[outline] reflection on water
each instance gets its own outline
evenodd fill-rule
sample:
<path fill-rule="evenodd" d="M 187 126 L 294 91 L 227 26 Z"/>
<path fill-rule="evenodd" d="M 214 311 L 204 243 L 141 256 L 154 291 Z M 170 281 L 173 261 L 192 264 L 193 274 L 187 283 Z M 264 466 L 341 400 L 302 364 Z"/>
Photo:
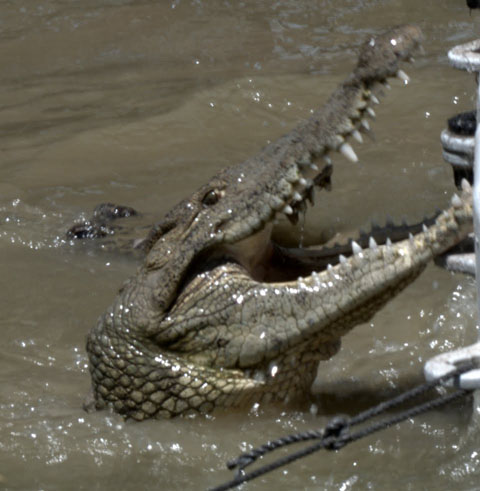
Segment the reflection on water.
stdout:
<path fill-rule="evenodd" d="M 449 46 L 473 38 L 478 32 L 478 13 L 468 14 L 463 2 L 415 1 L 411 0 L 234 2 L 173 0 L 169 2 L 23 0 L 2 3 L 0 21 L 0 59 L 2 63 L 0 103 L 0 228 L 1 270 L 0 323 L 3 340 L 0 350 L 0 486 L 9 489 L 194 489 L 212 486 L 229 477 L 223 462 L 243 451 L 283 434 L 321 426 L 331 414 L 357 411 L 421 380 L 421 365 L 432 355 L 475 340 L 472 281 L 432 267 L 413 285 L 369 323 L 348 335 L 338 356 L 321 366 L 316 399 L 317 417 L 310 412 L 310 403 L 297 407 L 265 407 L 202 418 L 134 424 L 106 412 L 88 415 L 80 407 L 89 385 L 84 346 L 85 335 L 125 279 L 137 268 L 137 260 L 66 243 L 62 235 L 72 222 L 87 215 L 101 200 L 125 203 L 158 217 L 222 166 L 249 156 L 319 105 L 351 67 L 354 52 L 366 34 L 392 24 L 414 21 L 426 32 L 425 55 L 407 70 L 413 81 L 405 87 L 398 81 L 379 107 L 375 141 L 355 146 L 362 163 L 354 165 L 336 157 L 333 192 L 319 196 L 318 208 L 307 215 L 305 242 L 363 225 L 372 217 L 383 222 L 387 209 L 393 216 L 415 218 L 446 204 L 453 187 L 449 168 L 441 162 L 439 134 L 448 115 L 471 106 L 472 80 L 447 66 L 445 54 Z M 401 481 L 409 489 L 473 489 L 479 486 L 478 415 L 465 403 L 412 420 L 333 454 L 311 457 L 248 485 L 253 489 L 396 489 Z"/>

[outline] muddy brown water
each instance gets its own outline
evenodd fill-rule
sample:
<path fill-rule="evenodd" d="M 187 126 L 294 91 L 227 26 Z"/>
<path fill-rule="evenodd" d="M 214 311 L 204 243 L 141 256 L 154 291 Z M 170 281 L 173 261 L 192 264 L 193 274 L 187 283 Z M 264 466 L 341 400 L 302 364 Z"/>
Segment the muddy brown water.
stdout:
<path fill-rule="evenodd" d="M 321 103 L 352 66 L 356 49 L 364 37 L 394 23 L 419 23 L 426 34 L 425 50 L 414 66 L 405 68 L 413 80 L 406 87 L 396 80 L 377 112 L 376 140 L 354 145 L 361 161 L 357 166 L 336 156 L 333 191 L 318 196 L 316 208 L 308 212 L 304 238 L 310 242 L 334 230 L 344 231 L 368 224 L 371 217 L 383 222 L 386 215 L 413 220 L 446 204 L 453 190 L 451 171 L 441 158 L 439 134 L 450 114 L 472 107 L 473 78 L 448 67 L 445 53 L 450 46 L 473 39 L 480 31 L 480 17 L 460 0 L 292 1 L 287 0 L 246 2 L 207 1 L 21 0 L 0 3 L 0 269 L 0 488 L 15 490 L 204 489 L 230 478 L 224 462 L 244 450 L 281 435 L 323 425 L 335 413 L 351 414 L 421 381 L 422 364 L 435 354 L 476 340 L 473 281 L 430 266 L 422 277 L 366 325 L 359 326 L 345 338 L 340 354 L 320 367 L 315 400 L 292 407 L 261 407 L 207 417 L 135 424 L 107 412 L 84 414 L 81 403 L 90 383 L 84 346 L 85 334 L 113 298 L 118 287 L 138 266 L 134 259 L 64 242 L 64 230 L 102 201 L 115 201 L 133 206 L 157 218 L 222 166 L 244 159 L 287 130 Z M 467 401 L 411 420 L 333 453 L 316 455 L 248 484 L 244 489 L 375 490 L 406 489 L 480 489 L 480 464 L 478 410 Z M 281 233 L 293 235 L 285 225 Z"/>

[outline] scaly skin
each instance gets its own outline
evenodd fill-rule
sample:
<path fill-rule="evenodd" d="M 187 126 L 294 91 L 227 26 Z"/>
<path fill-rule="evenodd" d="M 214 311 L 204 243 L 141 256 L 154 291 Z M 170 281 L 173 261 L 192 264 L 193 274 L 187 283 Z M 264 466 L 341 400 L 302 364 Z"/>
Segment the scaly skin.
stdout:
<path fill-rule="evenodd" d="M 326 186 L 331 169 L 328 165 L 321 171 L 312 163 L 336 149 L 355 161 L 354 152 L 345 140 L 362 126 L 363 117 L 374 97 L 371 90 L 375 84 L 399 73 L 398 61 L 408 58 L 420 41 L 420 30 L 406 25 L 369 40 L 363 46 L 357 66 L 321 109 L 292 131 L 264 149 L 259 155 L 222 171 L 190 197 L 177 205 L 151 231 L 143 245 L 148 255 L 137 273 L 124 284 L 112 305 L 89 334 L 87 343 L 93 391 L 90 407 L 100 409 L 110 406 L 119 413 L 137 420 L 153 417 L 168 417 L 270 400 L 288 400 L 307 392 L 315 376 L 318 362 L 330 358 L 339 349 L 341 337 L 356 325 L 369 319 L 390 299 L 417 277 L 431 259 L 455 244 L 471 230 L 471 190 L 466 186 L 461 197 L 454 197 L 451 207 L 427 227 L 413 230 L 416 234 L 394 244 L 387 240 L 381 245 L 372 237 L 364 250 L 354 242 L 352 257 L 337 256 L 324 271 L 325 253 L 281 248 L 270 242 L 272 223 L 277 213 L 284 213 L 294 219 L 312 193 L 313 185 Z"/>

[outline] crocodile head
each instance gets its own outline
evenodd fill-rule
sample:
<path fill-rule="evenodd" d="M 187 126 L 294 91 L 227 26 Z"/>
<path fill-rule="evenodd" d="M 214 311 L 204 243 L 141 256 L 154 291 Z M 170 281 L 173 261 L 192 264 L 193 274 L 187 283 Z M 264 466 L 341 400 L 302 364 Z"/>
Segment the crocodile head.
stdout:
<path fill-rule="evenodd" d="M 167 417 L 272 399 L 287 400 L 306 392 L 314 379 L 319 360 L 330 358 L 339 348 L 339 339 L 357 324 L 367 320 L 392 297 L 417 277 L 430 259 L 458 242 L 471 229 L 471 191 L 466 185 L 462 197 L 455 196 L 449 209 L 427 224 L 395 229 L 399 241 L 392 244 L 383 231 L 376 231 L 361 244 L 355 242 L 330 250 L 287 249 L 272 243 L 271 234 L 274 218 L 281 213 L 294 220 L 312 196 L 314 187 L 327 187 L 332 169 L 328 155 L 335 150 L 356 161 L 355 153 L 347 141 L 350 136 L 360 140 L 360 130 L 368 125 L 365 119 L 376 99 L 371 90 L 391 76 L 406 78 L 398 63 L 409 58 L 422 37 L 417 27 L 405 26 L 366 40 L 353 73 L 337 88 L 325 105 L 299 126 L 249 160 L 223 170 L 189 198 L 179 203 L 153 228 L 143 245 L 147 253 L 143 266 L 124 285 L 115 300 L 90 333 L 87 342 L 93 386 L 93 408 L 109 407 L 138 421 L 149 417 Z"/>
<path fill-rule="evenodd" d="M 361 140 L 360 131 L 369 127 L 366 117 L 373 114 L 372 105 L 379 103 L 372 91 L 377 84 L 387 84 L 387 78 L 396 76 L 408 81 L 407 75 L 398 67 L 401 61 L 410 59 L 421 39 L 421 31 L 415 26 L 404 26 L 367 40 L 361 50 L 357 65 L 350 77 L 339 87 L 324 106 L 292 131 L 264 149 L 260 154 L 241 163 L 224 169 L 196 192 L 173 208 L 164 219 L 154 226 L 143 245 L 150 252 L 146 263 L 147 267 L 161 271 L 165 281 L 159 300 L 162 309 L 167 309 L 175 299 L 188 271 L 196 270 L 198 265 L 229 257 L 243 266 L 254 279 L 263 280 L 269 271 L 268 258 L 271 252 L 270 237 L 276 214 L 284 214 L 294 223 L 309 201 L 313 203 L 314 188 L 329 187 L 332 169 L 329 156 L 331 151 L 338 151 L 354 162 L 357 158 L 347 139 L 351 136 Z"/>

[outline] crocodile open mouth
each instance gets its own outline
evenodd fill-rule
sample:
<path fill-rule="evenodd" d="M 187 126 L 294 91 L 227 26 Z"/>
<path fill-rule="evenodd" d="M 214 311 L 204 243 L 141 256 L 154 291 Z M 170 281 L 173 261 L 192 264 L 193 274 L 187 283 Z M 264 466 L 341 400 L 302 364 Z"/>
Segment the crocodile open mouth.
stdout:
<path fill-rule="evenodd" d="M 398 64 L 407 60 L 422 38 L 419 28 L 405 25 L 366 39 L 353 72 L 339 85 L 325 105 L 284 136 L 268 145 L 258 155 L 222 170 L 189 197 L 179 202 L 154 226 L 141 244 L 146 257 L 135 275 L 125 282 L 112 304 L 86 338 L 93 392 L 92 405 L 98 409 L 109 407 L 138 421 L 151 417 L 169 417 L 269 400 L 286 401 L 308 392 L 316 374 L 319 361 L 329 359 L 339 350 L 341 337 L 357 325 L 366 321 L 419 275 L 431 259 L 459 243 L 472 229 L 471 187 L 465 182 L 461 196 L 453 196 L 450 207 L 430 221 L 411 226 L 388 226 L 331 247 L 311 248 L 288 248 L 274 242 L 272 235 L 275 219 L 284 215 L 294 224 L 311 200 L 315 188 L 329 188 L 332 167 L 329 159 L 335 151 L 354 161 L 358 159 L 349 141 L 361 141 L 380 95 L 374 91 L 395 75 L 405 82 L 409 80 Z M 93 237 L 105 209 L 85 235 Z M 122 210 L 106 206 L 106 213 L 116 218 Z M 81 227 L 72 234 L 82 234 Z"/>
<path fill-rule="evenodd" d="M 191 272 L 206 271 L 223 263 L 234 262 L 242 266 L 250 277 L 256 281 L 268 283 L 293 281 L 300 277 L 308 276 L 315 272 L 320 272 L 345 261 L 350 256 L 361 253 L 365 249 L 374 249 L 380 246 L 390 247 L 394 244 L 407 239 L 412 240 L 416 234 L 425 233 L 435 222 L 440 212 L 436 212 L 433 216 L 412 224 L 403 223 L 396 224 L 389 220 L 384 226 L 373 225 L 369 232 L 361 232 L 356 236 L 339 243 L 308 246 L 286 247 L 276 242 L 272 237 L 274 229 L 274 219 L 265 225 L 263 229 L 233 244 L 222 245 L 214 250 L 210 250 L 194 261 L 195 265 L 191 268 Z M 293 223 L 297 222 L 299 213 L 305 213 L 308 199 L 295 200 L 295 210 L 285 216 Z"/>

